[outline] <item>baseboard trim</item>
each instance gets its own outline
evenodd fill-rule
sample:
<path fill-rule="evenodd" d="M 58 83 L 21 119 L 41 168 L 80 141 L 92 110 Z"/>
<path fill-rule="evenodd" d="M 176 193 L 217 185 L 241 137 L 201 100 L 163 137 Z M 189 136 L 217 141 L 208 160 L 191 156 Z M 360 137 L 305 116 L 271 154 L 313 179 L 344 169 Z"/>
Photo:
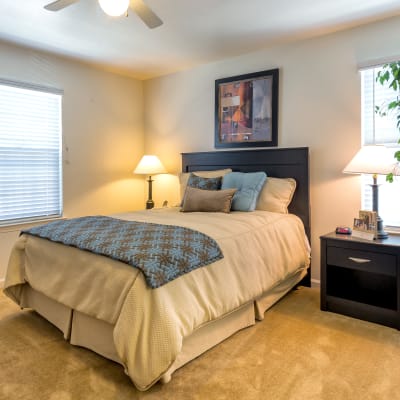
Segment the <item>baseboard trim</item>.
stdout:
<path fill-rule="evenodd" d="M 320 280 L 316 279 L 311 279 L 311 287 L 320 287 Z"/>

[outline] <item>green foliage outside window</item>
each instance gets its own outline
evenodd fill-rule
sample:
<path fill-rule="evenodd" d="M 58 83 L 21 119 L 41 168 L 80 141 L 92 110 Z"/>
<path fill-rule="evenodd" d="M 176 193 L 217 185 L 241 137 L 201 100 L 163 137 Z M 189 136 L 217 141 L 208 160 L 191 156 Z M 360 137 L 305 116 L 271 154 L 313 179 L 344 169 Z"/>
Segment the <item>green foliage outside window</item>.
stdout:
<path fill-rule="evenodd" d="M 385 116 L 389 113 L 395 113 L 396 119 L 396 126 L 400 133 L 400 61 L 386 64 L 382 67 L 382 70 L 378 72 L 376 79 L 381 85 L 387 85 L 394 90 L 394 97 L 380 106 L 376 106 L 375 112 L 381 116 Z M 386 177 L 387 182 L 393 182 L 394 173 L 390 173 Z M 394 158 L 400 163 L 400 151 L 396 151 L 394 154 Z M 400 138 L 398 142 L 400 145 Z"/>

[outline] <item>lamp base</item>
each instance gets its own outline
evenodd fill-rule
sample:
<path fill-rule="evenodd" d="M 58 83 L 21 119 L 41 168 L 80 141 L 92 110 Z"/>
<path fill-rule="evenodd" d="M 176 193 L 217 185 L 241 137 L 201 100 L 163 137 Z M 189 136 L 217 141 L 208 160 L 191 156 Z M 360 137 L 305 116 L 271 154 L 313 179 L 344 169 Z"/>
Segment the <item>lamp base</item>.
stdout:
<path fill-rule="evenodd" d="M 378 215 L 377 217 L 377 228 L 376 239 L 384 239 L 388 238 L 388 234 L 384 231 L 383 226 L 383 221 Z"/>
<path fill-rule="evenodd" d="M 149 199 L 148 201 L 147 199 L 146 205 L 146 209 L 150 209 L 154 208 L 154 201 Z"/>
<path fill-rule="evenodd" d="M 388 234 L 384 231 L 383 226 L 383 221 L 379 215 L 378 214 L 378 198 L 379 200 L 378 189 L 379 185 L 377 183 L 377 174 L 373 174 L 373 184 L 370 185 L 372 189 L 373 207 L 373 211 L 375 211 L 377 216 L 376 219 L 377 231 L 375 237 L 375 239 L 384 239 L 388 238 Z"/>
<path fill-rule="evenodd" d="M 146 203 L 146 209 L 150 209 L 154 208 L 154 202 L 152 199 L 152 183 L 153 181 L 151 176 L 150 175 L 147 181 L 148 181 L 148 199 Z"/>

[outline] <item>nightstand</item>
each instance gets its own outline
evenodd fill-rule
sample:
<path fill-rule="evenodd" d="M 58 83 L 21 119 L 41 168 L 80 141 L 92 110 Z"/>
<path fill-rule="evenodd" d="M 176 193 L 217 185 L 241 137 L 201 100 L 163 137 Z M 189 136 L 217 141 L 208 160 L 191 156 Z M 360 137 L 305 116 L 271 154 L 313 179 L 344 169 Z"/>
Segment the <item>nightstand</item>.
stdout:
<path fill-rule="evenodd" d="M 345 235 L 339 235 L 331 233 L 321 237 L 321 310 L 334 312 L 365 320 L 400 329 L 400 236 L 390 236 L 386 239 L 369 241 Z"/>

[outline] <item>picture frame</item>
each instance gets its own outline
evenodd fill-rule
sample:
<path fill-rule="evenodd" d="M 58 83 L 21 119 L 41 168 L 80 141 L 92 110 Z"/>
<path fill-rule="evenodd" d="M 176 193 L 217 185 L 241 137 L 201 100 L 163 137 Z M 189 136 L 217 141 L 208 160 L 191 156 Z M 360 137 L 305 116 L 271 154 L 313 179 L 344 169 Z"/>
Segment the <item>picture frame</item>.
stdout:
<path fill-rule="evenodd" d="M 360 210 L 358 218 L 354 218 L 353 231 L 353 236 L 368 240 L 372 240 L 376 238 L 377 232 L 377 213 L 374 211 Z"/>
<path fill-rule="evenodd" d="M 246 74 L 215 80 L 215 148 L 254 147 L 269 147 L 278 146 L 278 103 L 279 81 L 279 68 Z"/>

